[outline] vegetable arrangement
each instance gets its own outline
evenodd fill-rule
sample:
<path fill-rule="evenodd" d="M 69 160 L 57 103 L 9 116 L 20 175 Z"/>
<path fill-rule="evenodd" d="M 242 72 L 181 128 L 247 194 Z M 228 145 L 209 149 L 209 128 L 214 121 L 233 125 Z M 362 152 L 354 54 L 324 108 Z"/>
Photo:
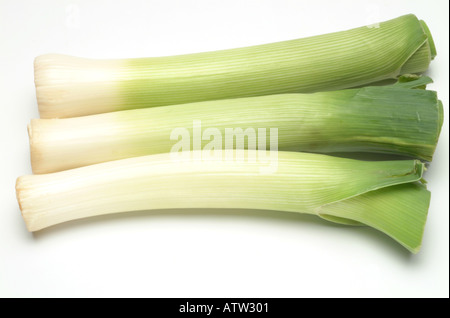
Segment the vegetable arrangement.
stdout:
<path fill-rule="evenodd" d="M 413 253 L 417 253 L 421 245 L 430 199 L 423 177 L 426 162 L 431 162 L 437 145 L 443 120 L 443 107 L 435 92 L 425 88 L 432 81 L 429 77 L 417 75 L 425 71 L 437 52 L 427 25 L 411 14 L 376 25 L 308 38 L 244 48 L 179 56 L 120 60 L 92 60 L 59 55 L 44 55 L 35 59 L 35 80 L 40 119 L 33 119 L 28 127 L 33 175 L 19 177 L 16 184 L 17 199 L 28 230 L 35 231 L 66 221 L 98 215 L 140 210 L 184 208 L 245 208 L 315 214 L 329 221 L 350 225 L 367 225 L 387 234 Z M 259 132 L 277 128 L 276 150 L 271 148 L 272 139 L 246 133 L 246 143 L 227 144 L 206 151 L 210 139 L 200 136 L 188 150 L 174 154 L 172 132 L 181 127 L 195 137 L 196 122 L 204 130 L 222 135 L 242 128 L 257 127 Z M 337 157 L 336 152 L 384 153 L 402 156 L 399 160 L 367 161 Z M 269 164 L 275 164 L 275 169 L 263 173 Z M 395 79 L 395 84 L 378 82 Z"/>

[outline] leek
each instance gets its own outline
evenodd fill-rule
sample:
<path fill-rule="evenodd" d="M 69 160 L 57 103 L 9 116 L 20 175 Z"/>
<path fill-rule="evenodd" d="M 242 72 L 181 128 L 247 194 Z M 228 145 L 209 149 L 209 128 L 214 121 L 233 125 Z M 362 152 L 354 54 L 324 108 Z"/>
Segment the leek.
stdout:
<path fill-rule="evenodd" d="M 329 221 L 352 225 L 367 225 L 385 233 L 414 253 L 419 250 L 426 220 L 430 194 L 420 182 L 425 165 L 417 160 L 375 161 L 362 161 L 318 154 L 294 152 L 272 152 L 244 151 L 244 160 L 236 160 L 237 150 L 226 150 L 221 157 L 199 155 L 202 151 L 184 152 L 185 156 L 178 158 L 166 153 L 120 160 L 49 174 L 21 176 L 17 179 L 16 192 L 21 211 L 29 231 L 37 231 L 50 226 L 75 219 L 120 212 L 159 209 L 197 208 L 258 209 L 315 214 Z M 262 173 L 262 168 L 275 163 L 277 169 L 269 173 Z M 258 156 L 258 160 L 249 160 L 253 156 Z"/>
<path fill-rule="evenodd" d="M 288 93 L 312 92 L 328 90 L 335 90 L 366 85 L 373 82 L 396 78 L 402 74 L 424 72 L 437 53 L 430 33 L 424 22 L 419 20 L 413 15 L 406 15 L 376 25 L 312 37 L 243 48 L 176 56 L 109 60 L 98 60 L 51 54 L 39 56 L 35 61 L 35 83 L 38 104 L 41 118 L 54 118 L 73 117 L 122 110 L 232 98 Z"/>
<path fill-rule="evenodd" d="M 58 119 L 33 119 L 28 128 L 29 132 L 32 169 L 34 173 L 49 173 L 119 159 L 169 152 L 175 143 L 170 137 L 173 130 L 179 127 L 189 128 L 189 135 L 193 136 L 194 120 L 200 123 L 202 130 L 215 129 L 224 136 L 226 129 L 263 129 L 268 134 L 271 128 L 278 128 L 278 150 L 325 153 L 344 152 L 373 152 L 395 154 L 431 161 L 436 147 L 443 119 L 442 104 L 437 98 L 436 92 L 412 88 L 423 87 L 431 81 L 429 77 L 400 77 L 400 82 L 394 85 L 365 87 L 361 88 L 309 94 L 285 94 L 203 102 L 115 112 L 74 118 Z M 261 138 L 265 138 L 264 149 L 270 150 L 270 136 L 255 134 L 247 136 L 247 144 L 242 147 L 252 149 L 247 145 L 259 143 Z M 201 149 L 213 138 L 201 138 Z M 220 149 L 227 148 L 221 139 Z M 232 146 L 239 149 L 236 141 Z M 189 150 L 195 150 L 191 145 Z"/>

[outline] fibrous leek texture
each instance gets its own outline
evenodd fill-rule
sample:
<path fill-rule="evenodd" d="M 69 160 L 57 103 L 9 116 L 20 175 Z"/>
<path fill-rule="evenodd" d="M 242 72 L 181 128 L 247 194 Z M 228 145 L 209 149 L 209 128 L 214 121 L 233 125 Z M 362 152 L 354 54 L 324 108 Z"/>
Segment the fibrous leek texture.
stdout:
<path fill-rule="evenodd" d="M 34 173 L 49 173 L 114 160 L 160 153 L 170 152 L 177 141 L 170 138 L 176 128 L 185 128 L 189 135 L 188 150 L 194 150 L 194 138 L 200 138 L 201 150 L 210 142 L 218 142 L 220 150 L 226 148 L 226 129 L 247 131 L 244 144 L 239 145 L 237 140 L 231 144 L 232 148 L 245 147 L 252 150 L 251 146 L 270 150 L 271 129 L 277 128 L 277 146 L 279 150 L 323 153 L 346 152 L 374 152 L 404 155 L 430 162 L 436 147 L 443 119 L 442 106 L 435 92 L 421 89 L 432 80 L 427 77 L 401 77 L 401 81 L 394 85 L 365 87 L 355 89 L 307 94 L 285 94 L 194 103 L 125 111 L 65 119 L 33 119 L 29 126 L 31 161 Z M 212 128 L 219 136 L 207 134 Z M 195 129 L 200 130 L 196 137 Z"/>
<path fill-rule="evenodd" d="M 374 25 L 328 34 L 300 39 L 243 48 L 176 56 L 109 60 L 97 60 L 50 54 L 37 57 L 35 61 L 35 76 L 36 92 L 41 118 L 52 118 L 73 117 L 122 110 L 232 98 L 288 93 L 311 92 L 342 89 L 364 85 L 377 81 L 396 78 L 401 74 L 425 72 L 437 52 L 427 26 L 413 15 L 407 15 Z"/>
<path fill-rule="evenodd" d="M 98 215 L 121 212 L 160 209 L 194 208 L 259 209 L 315 214 L 330 221 L 351 225 L 364 224 L 384 232 L 414 253 L 419 250 L 426 220 L 430 196 L 424 185 L 420 184 L 424 167 L 419 160 L 373 161 L 361 161 L 324 155 L 293 152 L 273 152 L 243 151 L 244 156 L 237 161 L 236 149 L 223 152 L 222 157 L 206 156 L 200 152 L 185 152 L 181 158 L 168 153 L 120 160 L 50 174 L 21 176 L 16 183 L 17 196 L 22 213 L 29 231 L 35 231 L 66 221 Z M 277 165 L 270 173 L 265 173 L 263 168 L 269 165 Z"/>

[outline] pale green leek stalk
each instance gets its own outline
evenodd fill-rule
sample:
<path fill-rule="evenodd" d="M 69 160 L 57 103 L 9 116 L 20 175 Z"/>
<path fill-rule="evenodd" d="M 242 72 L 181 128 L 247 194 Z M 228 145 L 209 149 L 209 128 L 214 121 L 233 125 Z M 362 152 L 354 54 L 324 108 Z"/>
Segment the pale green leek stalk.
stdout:
<path fill-rule="evenodd" d="M 35 82 L 39 110 L 42 118 L 74 117 L 121 110 L 232 98 L 288 93 L 311 92 L 341 89 L 365 85 L 373 82 L 396 78 L 401 74 L 425 72 L 437 52 L 430 33 L 424 22 L 419 20 L 413 15 L 406 15 L 392 20 L 350 30 L 300 39 L 235 49 L 176 56 L 109 60 L 98 60 L 51 54 L 37 57 L 35 61 Z"/>
<path fill-rule="evenodd" d="M 260 209 L 314 214 L 331 221 L 349 225 L 364 224 L 384 232 L 414 253 L 419 250 L 426 220 L 430 196 L 424 185 L 416 182 L 422 180 L 424 165 L 417 160 L 377 161 L 362 161 L 317 154 L 293 152 L 263 152 L 242 150 L 241 160 L 237 160 L 237 150 L 229 150 L 222 153 L 222 157 L 208 156 L 200 151 L 179 153 L 183 155 L 180 159 L 174 154 L 161 154 L 114 161 L 50 174 L 21 176 L 17 181 L 16 188 L 18 200 L 28 231 L 36 231 L 66 221 L 98 215 L 130 211 L 190 208 Z M 270 166 L 275 169 L 265 170 Z"/>
<path fill-rule="evenodd" d="M 34 173 L 49 173 L 109 161 L 152 154 L 170 152 L 180 137 L 170 138 L 176 128 L 185 128 L 189 133 L 186 150 L 194 150 L 195 129 L 199 130 L 200 149 L 204 149 L 208 144 L 217 145 L 219 149 L 226 149 L 227 129 L 237 133 L 242 129 L 241 145 L 235 135 L 232 148 L 271 149 L 270 142 L 276 136 L 279 150 L 326 153 L 343 152 L 373 152 L 403 155 L 431 162 L 436 147 L 443 119 L 442 106 L 435 92 L 412 88 L 423 87 L 430 82 L 430 78 L 410 76 L 395 85 L 366 87 L 356 89 L 308 94 L 285 94 L 194 103 L 144 109 L 124 111 L 66 119 L 33 119 L 28 127 L 30 140 L 31 164 Z M 212 129 L 219 132 L 220 136 L 206 134 Z M 270 131 L 277 127 L 277 136 Z"/>

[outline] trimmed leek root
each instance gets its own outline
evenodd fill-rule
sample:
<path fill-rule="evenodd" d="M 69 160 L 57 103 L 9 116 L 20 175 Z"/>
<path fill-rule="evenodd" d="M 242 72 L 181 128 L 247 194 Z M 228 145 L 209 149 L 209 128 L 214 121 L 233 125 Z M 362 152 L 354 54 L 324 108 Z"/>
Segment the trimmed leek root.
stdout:
<path fill-rule="evenodd" d="M 220 138 L 226 135 L 226 129 L 251 129 L 255 132 L 264 127 L 268 135 L 271 128 L 278 128 L 278 150 L 322 153 L 343 152 L 376 152 L 403 155 L 430 161 L 436 148 L 443 118 L 442 105 L 433 91 L 411 88 L 422 87 L 432 80 L 427 77 L 410 77 L 407 81 L 388 86 L 378 86 L 310 94 L 287 94 L 203 102 L 145 109 L 123 111 L 75 118 L 59 119 L 33 119 L 29 126 L 31 161 L 34 173 L 49 173 L 108 161 L 168 152 L 176 142 L 170 139 L 171 132 L 178 127 L 186 128 L 193 140 L 193 119 L 201 124 L 201 130 L 214 129 L 220 132 Z M 249 144 L 257 145 L 261 137 L 266 138 L 265 149 L 270 150 L 270 136 L 247 135 L 246 149 Z M 202 149 L 212 138 L 202 138 Z M 224 137 L 219 142 L 224 149 Z M 192 149 L 193 141 L 189 140 Z M 237 148 L 237 142 L 232 145 Z"/>
<path fill-rule="evenodd" d="M 350 30 L 301 39 L 235 49 L 177 56 L 112 60 L 97 60 L 50 54 L 35 59 L 35 76 L 36 92 L 41 118 L 54 118 L 73 117 L 122 110 L 231 98 L 288 93 L 311 92 L 340 89 L 364 85 L 377 81 L 396 78 L 401 74 L 425 72 L 436 53 L 431 34 L 423 21 L 419 21 L 414 15 L 408 15 L 380 23 L 375 27 L 362 27 Z"/>
<path fill-rule="evenodd" d="M 145 156 L 109 162 L 51 174 L 21 176 L 17 181 L 16 188 L 18 200 L 28 231 L 36 231 L 66 221 L 98 215 L 121 212 L 157 209 L 190 208 L 221 208 L 260 209 L 315 214 L 330 221 L 347 224 L 366 224 L 387 234 L 414 253 L 419 250 L 427 215 L 430 193 L 417 181 L 422 180 L 423 164 L 416 160 L 366 162 L 323 155 L 292 152 L 264 152 L 265 161 L 254 151 L 244 151 L 244 160 L 227 160 L 227 155 L 237 156 L 237 151 L 229 150 L 223 152 L 223 157 L 201 157 L 202 152 L 185 152 L 183 159 L 177 159 L 168 154 Z M 261 169 L 270 164 L 276 164 L 276 169 L 270 173 L 262 173 Z"/>

